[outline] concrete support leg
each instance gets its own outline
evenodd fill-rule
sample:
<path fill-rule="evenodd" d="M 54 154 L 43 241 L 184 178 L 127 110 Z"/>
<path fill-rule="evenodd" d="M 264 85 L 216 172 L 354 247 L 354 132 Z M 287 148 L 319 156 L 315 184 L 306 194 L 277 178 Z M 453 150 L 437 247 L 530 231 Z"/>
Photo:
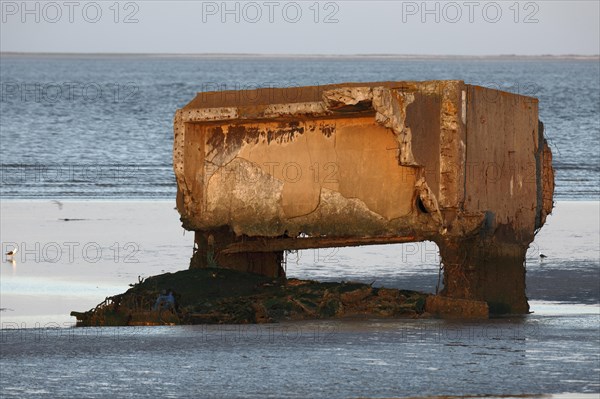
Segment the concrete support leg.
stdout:
<path fill-rule="evenodd" d="M 278 278 L 285 278 L 285 273 L 282 267 L 283 251 L 269 252 L 248 252 L 229 254 L 222 254 L 221 251 L 228 245 L 238 241 L 235 235 L 227 229 L 221 229 L 212 231 L 195 231 L 195 251 L 190 263 L 190 268 L 205 268 L 210 267 L 230 269 Z"/>
<path fill-rule="evenodd" d="M 438 243 L 444 268 L 444 288 L 441 294 L 448 297 L 484 301 L 488 303 L 490 313 L 495 314 L 511 313 L 520 314 L 528 313 L 529 309 L 525 289 L 525 265 L 526 245 L 474 238 L 466 240 L 455 240 Z"/>

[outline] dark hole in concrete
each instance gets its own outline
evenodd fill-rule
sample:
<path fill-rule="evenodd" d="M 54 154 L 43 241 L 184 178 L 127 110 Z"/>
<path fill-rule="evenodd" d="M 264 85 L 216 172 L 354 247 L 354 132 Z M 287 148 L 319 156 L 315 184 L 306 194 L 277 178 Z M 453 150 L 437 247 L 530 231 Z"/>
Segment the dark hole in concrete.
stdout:
<path fill-rule="evenodd" d="M 418 210 L 423 213 L 429 213 L 429 212 L 423 203 L 420 197 L 421 196 L 418 196 L 416 201 L 416 205 Z"/>

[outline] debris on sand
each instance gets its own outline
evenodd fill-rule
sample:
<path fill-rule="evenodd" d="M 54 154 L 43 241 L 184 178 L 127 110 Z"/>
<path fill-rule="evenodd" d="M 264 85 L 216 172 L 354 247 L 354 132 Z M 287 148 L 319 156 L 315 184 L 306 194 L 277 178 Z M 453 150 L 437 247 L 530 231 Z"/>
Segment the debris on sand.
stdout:
<path fill-rule="evenodd" d="M 119 326 L 185 324 L 228 324 L 267 323 L 292 320 L 342 318 L 349 317 L 426 317 L 425 306 L 428 295 L 413 291 L 373 287 L 369 284 L 348 282 L 321 282 L 293 279 L 279 279 L 227 269 L 204 268 L 186 270 L 154 276 L 141 281 L 122 294 L 109 297 L 95 308 L 85 312 L 71 312 L 77 319 L 77 326 Z M 160 292 L 171 290 L 175 297 L 175 306 L 154 310 Z"/>

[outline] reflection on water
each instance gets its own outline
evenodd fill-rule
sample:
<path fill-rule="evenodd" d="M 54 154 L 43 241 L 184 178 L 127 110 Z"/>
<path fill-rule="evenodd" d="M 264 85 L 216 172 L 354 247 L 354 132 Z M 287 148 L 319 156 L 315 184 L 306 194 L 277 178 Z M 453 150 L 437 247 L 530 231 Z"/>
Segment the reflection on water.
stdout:
<path fill-rule="evenodd" d="M 165 397 L 308 398 L 393 397 L 475 394 L 515 395 L 566 392 L 599 392 L 598 307 L 578 308 L 560 305 L 560 315 L 551 304 L 538 303 L 532 306 L 542 313 L 520 318 L 495 319 L 484 322 L 467 322 L 432 320 L 360 320 L 285 323 L 269 325 L 242 325 L 61 329 L 3 329 L 1 339 L 2 369 L 11 371 L 3 375 L 1 386 L 4 397 L 72 397 L 74 393 L 87 397 Z"/>

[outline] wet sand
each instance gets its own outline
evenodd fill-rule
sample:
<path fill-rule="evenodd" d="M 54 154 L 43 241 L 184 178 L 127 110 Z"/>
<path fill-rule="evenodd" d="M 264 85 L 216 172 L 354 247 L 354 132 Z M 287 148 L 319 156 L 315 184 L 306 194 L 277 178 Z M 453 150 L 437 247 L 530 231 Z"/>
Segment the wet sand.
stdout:
<path fill-rule="evenodd" d="M 71 310 L 92 308 L 107 296 L 125 291 L 130 283 L 137 282 L 138 278 L 187 268 L 192 251 L 193 235 L 180 227 L 178 214 L 170 201 L 132 202 L 124 201 L 63 201 L 61 210 L 57 204 L 50 201 L 2 201 L 0 211 L 2 215 L 1 229 L 2 249 L 3 253 L 13 248 L 14 242 L 20 247 L 13 261 L 4 258 L 0 269 L 1 307 L 9 309 L 0 313 L 3 322 L 15 322 L 32 327 L 37 323 L 41 325 L 52 321 L 62 326 L 73 324 L 74 318 L 68 315 Z"/>
<path fill-rule="evenodd" d="M 181 228 L 178 214 L 172 201 L 65 201 L 60 204 L 50 201 L 4 201 L 0 203 L 1 220 L 0 227 L 1 248 L 4 254 L 18 244 L 20 252 L 12 259 L 4 257 L 0 269 L 0 283 L 1 321 L 32 327 L 52 322 L 62 326 L 72 325 L 76 320 L 68 315 L 71 310 L 85 310 L 93 307 L 105 298 L 125 291 L 141 277 L 187 269 L 192 252 L 193 234 Z M 559 202 L 528 252 L 528 295 L 530 300 L 563 301 L 574 303 L 599 304 L 600 260 L 600 202 Z M 286 268 L 289 277 L 327 281 L 358 281 L 386 287 L 434 292 L 438 281 L 439 260 L 435 244 L 427 242 L 394 245 L 333 249 L 308 250 L 288 255 Z M 539 252 L 548 257 L 540 261 Z"/>

